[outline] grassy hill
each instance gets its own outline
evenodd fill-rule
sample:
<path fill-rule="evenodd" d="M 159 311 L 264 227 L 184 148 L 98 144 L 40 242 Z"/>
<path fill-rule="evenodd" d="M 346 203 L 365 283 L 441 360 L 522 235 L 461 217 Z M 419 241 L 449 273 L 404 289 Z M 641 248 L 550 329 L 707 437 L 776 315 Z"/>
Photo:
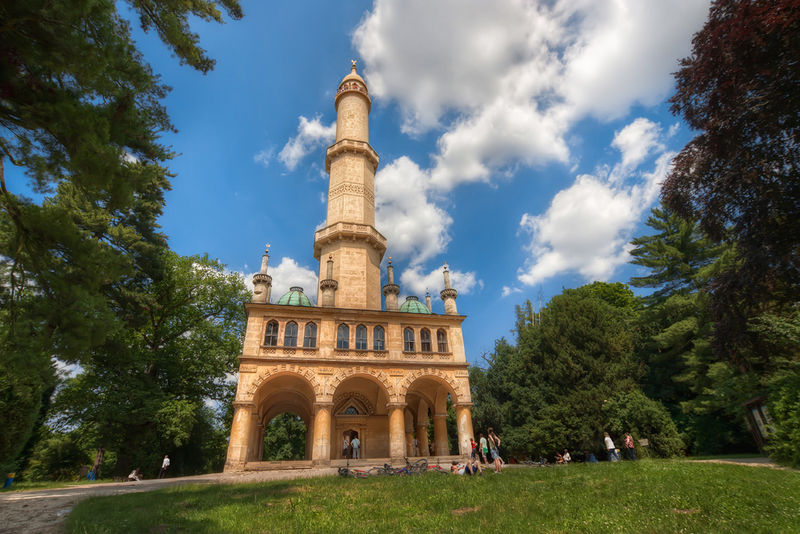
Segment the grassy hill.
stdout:
<path fill-rule="evenodd" d="M 654 460 L 635 463 L 572 465 L 564 467 L 506 469 L 501 475 L 487 471 L 482 477 L 463 477 L 433 473 L 412 477 L 375 477 L 367 479 L 325 478 L 246 485 L 184 486 L 155 492 L 89 499 L 79 504 L 67 520 L 68 532 L 199 532 L 203 533 L 320 532 L 362 533 L 379 532 L 513 533 L 524 532 L 760 532 L 800 532 L 800 472 L 759 467 L 689 462 L 677 460 Z"/>

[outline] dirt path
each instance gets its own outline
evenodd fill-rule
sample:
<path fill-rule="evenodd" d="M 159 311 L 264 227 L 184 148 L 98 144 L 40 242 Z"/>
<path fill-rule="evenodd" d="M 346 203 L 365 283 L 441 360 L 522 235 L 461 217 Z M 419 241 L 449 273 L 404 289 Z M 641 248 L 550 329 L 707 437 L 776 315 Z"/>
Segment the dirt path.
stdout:
<path fill-rule="evenodd" d="M 78 502 L 89 497 L 151 491 L 171 486 L 186 484 L 232 484 L 303 478 L 332 475 L 336 473 L 336 468 L 296 469 L 224 474 L 215 474 L 136 482 L 114 483 L 104 483 L 89 485 L 80 485 L 56 489 L 0 493 L 0 534 L 20 533 L 29 534 L 51 534 L 63 532 L 64 521 L 71 510 Z"/>

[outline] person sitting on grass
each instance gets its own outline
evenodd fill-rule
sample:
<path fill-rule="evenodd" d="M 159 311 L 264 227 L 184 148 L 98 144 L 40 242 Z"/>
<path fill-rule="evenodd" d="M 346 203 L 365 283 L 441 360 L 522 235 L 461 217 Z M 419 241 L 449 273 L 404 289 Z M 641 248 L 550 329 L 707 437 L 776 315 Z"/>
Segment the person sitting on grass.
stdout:
<path fill-rule="evenodd" d="M 453 461 L 451 465 L 451 473 L 457 475 L 471 475 L 478 474 L 482 475 L 482 470 L 479 462 L 477 461 L 469 460 L 465 463 L 460 463 L 457 461 Z"/>
<path fill-rule="evenodd" d="M 563 457 L 565 464 L 566 464 L 570 463 L 572 459 L 568 449 L 565 448 L 562 457 L 563 455 Z"/>
<path fill-rule="evenodd" d="M 556 452 L 555 457 L 555 463 L 558 464 L 565 464 L 565 462 L 564 458 L 560 453 Z"/>

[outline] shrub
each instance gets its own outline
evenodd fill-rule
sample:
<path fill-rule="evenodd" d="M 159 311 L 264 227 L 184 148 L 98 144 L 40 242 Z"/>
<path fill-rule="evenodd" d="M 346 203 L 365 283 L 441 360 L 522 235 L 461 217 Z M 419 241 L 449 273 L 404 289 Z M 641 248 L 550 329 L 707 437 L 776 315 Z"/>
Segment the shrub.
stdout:
<path fill-rule="evenodd" d="M 649 440 L 649 453 L 659 457 L 670 457 L 684 454 L 685 446 L 675 424 L 666 408 L 660 402 L 650 399 L 640 391 L 634 390 L 629 392 L 621 392 L 616 394 L 604 403 L 603 409 L 608 425 L 608 431 L 613 438 L 621 440 L 624 433 L 629 432 L 637 440 L 644 438 Z M 623 443 L 614 443 L 621 448 Z"/>

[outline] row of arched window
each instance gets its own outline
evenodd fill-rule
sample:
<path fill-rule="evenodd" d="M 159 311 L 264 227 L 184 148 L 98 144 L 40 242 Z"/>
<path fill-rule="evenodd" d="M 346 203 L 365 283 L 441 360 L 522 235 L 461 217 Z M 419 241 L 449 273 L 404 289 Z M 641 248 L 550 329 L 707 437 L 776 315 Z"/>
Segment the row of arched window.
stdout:
<path fill-rule="evenodd" d="M 283 347 L 298 347 L 298 324 L 294 321 L 290 321 L 284 327 Z M 317 324 L 310 322 L 305 324 L 302 347 L 307 348 L 317 348 Z M 278 346 L 279 326 L 278 321 L 272 320 L 267 323 L 264 341 L 265 346 Z M 350 349 L 350 327 L 346 324 L 340 324 L 337 328 L 336 349 Z M 369 350 L 367 327 L 363 325 L 357 325 L 355 333 L 355 350 Z M 372 340 L 372 350 L 379 351 L 385 350 L 385 329 L 381 326 L 374 326 Z M 403 352 L 416 352 L 417 349 L 414 330 L 408 326 L 403 333 Z M 431 331 L 423 327 L 420 331 L 420 352 L 433 352 Z M 437 352 L 448 353 L 447 335 L 445 330 L 439 329 L 436 333 Z"/>
<path fill-rule="evenodd" d="M 416 352 L 416 347 L 414 330 L 410 328 L 404 328 L 404 352 Z M 431 332 L 426 328 L 420 329 L 420 348 L 421 352 L 432 352 L 432 345 Z M 448 352 L 447 336 L 443 328 L 436 331 L 437 349 L 438 352 Z"/>
<path fill-rule="evenodd" d="M 298 342 L 298 323 L 291 321 L 286 324 L 284 331 L 283 347 L 296 347 Z M 305 325 L 303 337 L 303 348 L 316 348 L 317 326 L 314 322 L 310 322 Z M 264 345 L 269 346 L 278 346 L 278 335 L 279 327 L 278 322 L 273 320 L 267 323 L 264 341 Z"/>

